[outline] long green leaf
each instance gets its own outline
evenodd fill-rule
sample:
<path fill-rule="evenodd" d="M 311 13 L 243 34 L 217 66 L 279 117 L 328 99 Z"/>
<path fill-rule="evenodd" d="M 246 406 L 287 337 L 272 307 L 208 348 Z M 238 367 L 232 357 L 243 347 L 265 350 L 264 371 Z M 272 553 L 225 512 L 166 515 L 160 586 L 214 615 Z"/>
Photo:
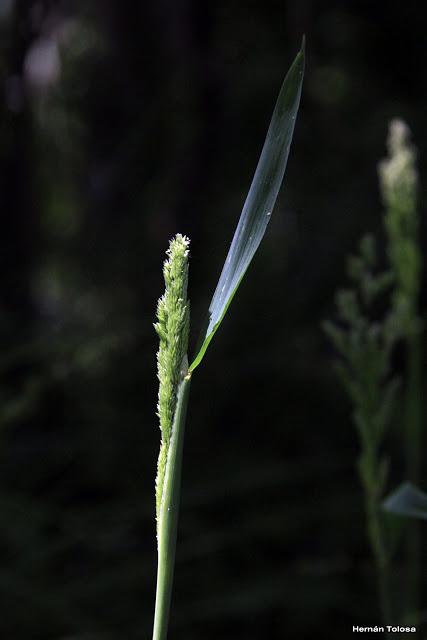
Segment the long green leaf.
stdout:
<path fill-rule="evenodd" d="M 386 511 L 399 515 L 422 519 L 427 519 L 427 494 L 409 483 L 403 483 L 400 487 L 384 500 L 383 507 Z"/>
<path fill-rule="evenodd" d="M 194 370 L 201 361 L 231 302 L 250 263 L 265 233 L 284 176 L 300 100 L 305 62 L 304 39 L 302 46 L 286 76 L 279 94 L 256 171 L 248 194 L 218 283 L 210 305 L 206 331 L 202 335 L 201 345 L 190 367 L 190 371 Z"/>

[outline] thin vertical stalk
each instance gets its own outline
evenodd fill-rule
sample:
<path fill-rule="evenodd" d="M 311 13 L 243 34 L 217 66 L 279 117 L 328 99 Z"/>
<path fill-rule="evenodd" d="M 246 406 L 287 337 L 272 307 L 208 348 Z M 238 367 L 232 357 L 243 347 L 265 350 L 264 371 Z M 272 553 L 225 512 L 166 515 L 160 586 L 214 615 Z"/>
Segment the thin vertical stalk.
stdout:
<path fill-rule="evenodd" d="M 183 446 L 187 406 L 191 379 L 191 374 L 186 374 L 178 387 L 177 400 L 165 474 L 163 494 L 158 525 L 158 563 L 156 597 L 153 636 L 153 640 L 166 640 L 167 636 L 173 581 L 180 495 Z"/>
<path fill-rule="evenodd" d="M 382 621 L 384 626 L 392 624 L 392 610 L 390 588 L 389 560 L 385 542 L 383 526 L 381 522 L 380 505 L 375 486 L 365 490 L 365 504 L 367 520 L 368 533 L 376 567 L 377 579 L 377 585 Z"/>
<path fill-rule="evenodd" d="M 421 450 L 422 417 L 421 396 L 421 368 L 422 364 L 421 351 L 421 336 L 418 331 L 408 342 L 407 357 L 407 380 L 405 404 L 406 442 L 406 462 L 408 479 L 417 486 L 420 480 Z M 407 575 L 407 610 L 408 622 L 416 626 L 418 621 L 419 613 L 420 561 L 420 538 L 419 523 L 415 520 L 408 522 L 408 529 L 406 537 Z"/>

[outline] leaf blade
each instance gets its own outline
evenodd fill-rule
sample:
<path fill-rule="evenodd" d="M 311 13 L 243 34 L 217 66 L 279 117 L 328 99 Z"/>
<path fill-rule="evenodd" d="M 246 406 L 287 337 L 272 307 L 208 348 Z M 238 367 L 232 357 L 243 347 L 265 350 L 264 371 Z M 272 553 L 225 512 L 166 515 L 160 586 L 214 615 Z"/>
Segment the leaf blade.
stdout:
<path fill-rule="evenodd" d="M 422 519 L 427 519 L 427 494 L 423 492 L 415 486 L 408 483 L 404 483 L 384 500 L 383 507 L 386 511 L 399 515 Z"/>
<path fill-rule="evenodd" d="M 303 39 L 302 46 L 287 74 L 280 90 L 258 164 L 225 262 L 209 308 L 207 327 L 202 336 L 202 342 L 190 367 L 191 372 L 199 365 L 239 286 L 265 233 L 285 172 L 301 95 L 305 61 L 305 44 Z"/>

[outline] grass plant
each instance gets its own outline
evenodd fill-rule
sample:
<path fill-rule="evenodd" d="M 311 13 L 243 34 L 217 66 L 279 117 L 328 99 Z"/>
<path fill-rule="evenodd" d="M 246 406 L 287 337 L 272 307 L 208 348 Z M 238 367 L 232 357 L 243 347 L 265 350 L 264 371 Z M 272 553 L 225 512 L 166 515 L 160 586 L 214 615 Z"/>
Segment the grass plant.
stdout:
<path fill-rule="evenodd" d="M 171 241 L 164 266 L 165 292 L 158 304 L 156 330 L 160 339 L 158 358 L 159 396 L 158 406 L 161 434 L 161 442 L 156 483 L 156 499 L 158 566 L 153 640 L 165 640 L 167 636 L 175 558 L 181 477 L 183 442 L 187 404 L 192 374 L 200 364 L 212 339 L 224 317 L 231 302 L 264 235 L 284 176 L 301 95 L 305 59 L 304 42 L 286 76 L 279 94 L 256 171 L 247 197 L 221 274 L 209 308 L 208 318 L 199 347 L 190 365 L 187 356 L 189 325 L 189 304 L 187 298 L 189 239 L 179 234 Z"/>
<path fill-rule="evenodd" d="M 359 436 L 361 453 L 358 462 L 358 471 L 364 493 L 367 532 L 376 568 L 379 600 L 383 624 L 391 624 L 392 610 L 389 575 L 390 561 L 390 552 L 381 504 L 388 473 L 388 460 L 382 451 L 394 404 L 399 380 L 391 374 L 391 353 L 398 336 L 398 324 L 393 310 L 388 311 L 382 320 L 373 320 L 375 303 L 389 291 L 394 278 L 391 271 L 376 273 L 377 261 L 374 238 L 366 235 L 360 243 L 359 254 L 348 259 L 348 273 L 354 287 L 338 292 L 336 299 L 338 318 L 337 323 L 329 322 L 324 323 L 324 329 L 342 358 L 336 368 L 353 407 L 352 417 Z"/>
<path fill-rule="evenodd" d="M 384 222 L 389 265 L 386 271 L 375 275 L 376 255 L 374 239 L 367 235 L 361 242 L 359 255 L 349 259 L 348 274 L 353 283 L 353 289 L 337 292 L 338 323 L 326 322 L 324 328 L 342 358 L 337 368 L 353 406 L 353 420 L 359 432 L 361 451 L 358 468 L 364 492 L 368 534 L 378 575 L 378 590 L 384 625 L 389 624 L 396 615 L 392 606 L 389 574 L 393 546 L 387 534 L 382 501 L 387 478 L 388 460 L 382 451 L 385 433 L 390 426 L 391 410 L 396 399 L 399 381 L 392 373 L 391 363 L 394 346 L 398 341 L 406 347 L 406 365 L 403 372 L 404 404 L 402 432 L 404 446 L 407 478 L 413 483 L 418 483 L 420 474 L 420 458 L 422 427 L 422 398 L 421 323 L 418 312 L 422 261 L 418 241 L 419 225 L 417 205 L 417 174 L 414 149 L 410 141 L 409 128 L 400 120 L 393 120 L 390 124 L 388 140 L 388 157 L 379 164 L 380 187 L 385 208 Z M 418 620 L 420 569 L 420 545 L 418 524 L 414 523 L 408 527 L 406 534 L 406 599 L 404 622 L 416 626 Z M 387 511 L 424 518 L 427 497 L 414 486 L 406 484 L 384 502 Z M 383 296 L 386 311 L 382 319 L 378 320 L 375 305 L 378 296 Z"/>
<path fill-rule="evenodd" d="M 410 140 L 410 132 L 406 124 L 400 120 L 393 120 L 390 124 L 388 140 L 388 157 L 379 164 L 379 171 L 381 190 L 386 211 L 384 219 L 388 243 L 388 253 L 395 280 L 392 302 L 395 312 L 400 318 L 402 337 L 405 343 L 406 351 L 404 413 L 404 445 L 406 461 L 406 476 L 411 483 L 418 484 L 420 479 L 422 424 L 422 361 L 421 350 L 422 324 L 418 314 L 422 260 L 418 239 L 419 229 L 419 219 L 417 205 L 418 180 L 415 150 Z M 406 538 L 407 576 L 407 623 L 417 624 L 419 604 L 420 560 L 420 535 L 418 522 L 408 523 Z"/>

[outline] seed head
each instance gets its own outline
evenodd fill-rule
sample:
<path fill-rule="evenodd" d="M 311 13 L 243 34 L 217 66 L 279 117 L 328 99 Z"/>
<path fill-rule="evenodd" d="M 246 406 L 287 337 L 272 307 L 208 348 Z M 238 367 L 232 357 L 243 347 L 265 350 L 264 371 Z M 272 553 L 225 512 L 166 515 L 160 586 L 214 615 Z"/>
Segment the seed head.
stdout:
<path fill-rule="evenodd" d="M 187 237 L 178 234 L 171 241 L 166 253 L 168 257 L 164 263 L 163 271 L 165 283 L 165 292 L 158 302 L 157 311 L 157 321 L 154 326 L 160 340 L 159 350 L 157 356 L 159 387 L 157 413 L 160 422 L 161 442 L 156 482 L 156 511 L 158 520 L 163 490 L 164 478 L 176 404 L 178 387 L 183 375 L 183 363 L 187 354 L 189 327 L 189 303 L 187 299 L 189 241 Z"/>

